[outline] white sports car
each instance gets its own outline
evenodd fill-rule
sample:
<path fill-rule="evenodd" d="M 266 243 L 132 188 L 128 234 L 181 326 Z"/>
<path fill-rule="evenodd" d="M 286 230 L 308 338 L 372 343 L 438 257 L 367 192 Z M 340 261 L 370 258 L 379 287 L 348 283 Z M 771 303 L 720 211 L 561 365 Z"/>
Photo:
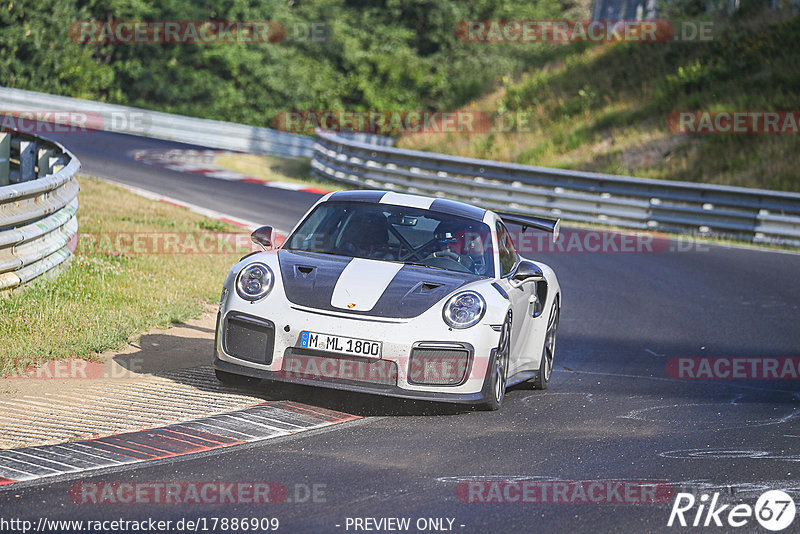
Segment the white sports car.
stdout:
<path fill-rule="evenodd" d="M 519 257 L 504 221 L 558 233 L 559 220 L 503 215 L 456 201 L 383 191 L 340 191 L 323 196 L 306 214 L 280 247 L 275 247 L 271 227 L 258 228 L 251 236 L 265 251 L 252 253 L 233 266 L 224 282 L 217 321 L 214 366 L 218 380 L 230 384 L 266 379 L 415 399 L 474 404 L 489 409 L 499 409 L 508 385 L 530 380 L 539 389 L 547 388 L 552 368 L 561 301 L 560 285 L 551 267 Z"/>

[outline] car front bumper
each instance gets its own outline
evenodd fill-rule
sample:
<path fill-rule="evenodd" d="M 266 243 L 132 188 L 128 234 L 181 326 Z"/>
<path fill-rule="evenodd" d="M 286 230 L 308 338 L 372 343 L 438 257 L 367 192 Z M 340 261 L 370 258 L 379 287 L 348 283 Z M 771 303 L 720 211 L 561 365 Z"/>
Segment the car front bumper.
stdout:
<path fill-rule="evenodd" d="M 488 321 L 464 330 L 452 330 L 443 325 L 437 309 L 435 317 L 425 315 L 405 321 L 371 321 L 356 317 L 336 316 L 295 307 L 284 301 L 275 303 L 267 309 L 234 301 L 223 306 L 218 314 L 216 331 L 214 368 L 222 371 L 261 379 L 418 400 L 471 404 L 482 403 L 490 398 L 491 388 L 487 377 L 499 335 Z M 300 338 L 303 331 L 382 341 L 381 358 L 368 358 L 300 348 Z M 463 373 L 458 366 L 429 368 L 430 359 L 420 364 L 418 354 L 448 354 L 469 352 Z M 229 325 L 229 320 L 250 322 L 256 331 L 251 341 L 256 349 L 244 357 L 238 357 L 243 350 L 227 336 L 236 335 L 245 341 L 249 336 L 248 332 L 239 333 Z M 451 379 L 447 383 L 429 383 L 431 378 Z M 310 363 L 319 373 L 307 373 L 309 367 L 297 361 Z M 260 354 L 260 347 L 264 347 L 263 360 Z M 458 381 L 452 378 L 464 375 Z"/>

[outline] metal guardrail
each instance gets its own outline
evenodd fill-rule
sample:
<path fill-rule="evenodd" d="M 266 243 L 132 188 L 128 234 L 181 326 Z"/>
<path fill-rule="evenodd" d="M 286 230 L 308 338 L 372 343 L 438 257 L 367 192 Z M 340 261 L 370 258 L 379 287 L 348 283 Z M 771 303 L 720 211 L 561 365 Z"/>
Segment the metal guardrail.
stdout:
<path fill-rule="evenodd" d="M 729 236 L 756 242 L 770 242 L 800 246 L 800 194 L 774 191 L 640 178 L 538 167 L 371 145 L 351 140 L 334 133 L 319 131 L 312 161 L 312 172 L 322 177 L 373 189 L 389 189 L 459 199 L 491 209 L 545 217 L 558 217 L 568 221 L 599 224 L 641 230 Z"/>
<path fill-rule="evenodd" d="M 677 4 L 679 8 L 681 3 L 674 0 L 661 0 L 657 2 L 653 0 L 592 0 L 592 20 L 630 20 L 655 19 L 660 12 L 666 11 L 670 4 Z M 732 14 L 740 9 L 740 0 L 699 0 L 704 6 L 706 13 L 716 11 L 726 12 Z M 784 2 L 780 0 L 770 0 L 768 7 L 775 10 L 790 6 L 795 14 L 800 8 L 800 0 L 791 0 Z M 763 7 L 767 7 L 766 3 L 762 2 Z"/>
<path fill-rule="evenodd" d="M 393 148 L 391 139 L 379 135 L 317 132 L 317 138 L 226 122 L 201 119 L 21 90 L 0 87 L 0 112 L 53 111 L 84 112 L 96 122 L 87 126 L 97 129 L 155 137 L 214 148 L 276 155 L 282 157 L 301 156 L 312 157 L 312 171 L 320 176 L 364 187 L 393 189 L 461 199 L 492 209 L 536 216 L 556 216 L 566 220 L 644 230 L 732 236 L 758 242 L 774 242 L 800 246 L 800 194 L 764 190 L 649 179 L 538 167 Z M 27 168 L 33 156 L 24 151 L 20 155 L 20 168 Z M 137 122 L 131 120 L 135 113 L 143 118 Z"/>
<path fill-rule="evenodd" d="M 80 161 L 61 145 L 38 137 L 16 133 L 0 133 L 0 293 L 5 293 L 34 279 L 69 260 L 72 256 L 71 244 L 76 242 L 77 232 L 78 183 L 75 176 L 80 167 Z"/>
<path fill-rule="evenodd" d="M 657 16 L 658 7 L 655 1 L 651 0 L 593 0 L 592 5 L 592 20 L 630 20 L 653 19 Z"/>
<path fill-rule="evenodd" d="M 79 114 L 87 128 L 169 140 L 206 147 L 282 157 L 312 157 L 314 141 L 312 137 L 265 128 L 214 120 L 203 119 L 141 109 L 24 90 L 0 87 L 0 115 L 6 114 L 11 115 L 22 113 L 29 117 L 35 117 L 34 113 L 61 112 Z M 393 144 L 389 138 L 368 134 L 349 134 L 352 139 L 373 144 Z M 51 113 L 50 122 L 67 119 Z"/>

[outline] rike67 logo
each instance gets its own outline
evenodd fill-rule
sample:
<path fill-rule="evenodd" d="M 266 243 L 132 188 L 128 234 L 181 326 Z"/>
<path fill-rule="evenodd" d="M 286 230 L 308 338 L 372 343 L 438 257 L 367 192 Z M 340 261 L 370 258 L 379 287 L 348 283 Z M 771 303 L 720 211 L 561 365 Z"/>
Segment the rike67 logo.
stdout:
<path fill-rule="evenodd" d="M 690 493 L 678 493 L 673 504 L 667 526 L 677 525 L 682 526 L 704 527 L 715 526 L 741 527 L 752 523 L 753 517 L 764 528 L 771 531 L 782 531 L 792 524 L 796 513 L 796 507 L 794 501 L 786 492 L 778 490 L 770 490 L 762 494 L 758 499 L 754 508 L 748 504 L 738 504 L 734 506 L 728 504 L 718 505 L 720 493 L 716 493 L 710 498 L 708 494 L 702 494 L 699 499 Z"/>

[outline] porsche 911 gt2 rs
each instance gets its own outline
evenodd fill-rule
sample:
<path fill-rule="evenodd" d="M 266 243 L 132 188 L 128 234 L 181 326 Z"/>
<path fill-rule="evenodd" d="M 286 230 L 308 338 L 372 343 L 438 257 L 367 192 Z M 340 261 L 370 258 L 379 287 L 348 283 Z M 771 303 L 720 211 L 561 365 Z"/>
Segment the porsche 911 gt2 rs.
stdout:
<path fill-rule="evenodd" d="M 528 380 L 542 390 L 548 386 L 553 365 L 562 294 L 555 273 L 547 265 L 522 258 L 516 250 L 506 222 L 558 233 L 559 220 L 501 214 L 456 201 L 383 191 L 340 191 L 323 196 L 308 212 L 278 248 L 271 227 L 258 228 L 251 237 L 265 250 L 248 255 L 230 269 L 224 283 L 217 320 L 214 366 L 218 379 L 228 385 L 265 379 L 416 399 L 474 404 L 489 409 L 500 408 L 507 386 Z"/>

